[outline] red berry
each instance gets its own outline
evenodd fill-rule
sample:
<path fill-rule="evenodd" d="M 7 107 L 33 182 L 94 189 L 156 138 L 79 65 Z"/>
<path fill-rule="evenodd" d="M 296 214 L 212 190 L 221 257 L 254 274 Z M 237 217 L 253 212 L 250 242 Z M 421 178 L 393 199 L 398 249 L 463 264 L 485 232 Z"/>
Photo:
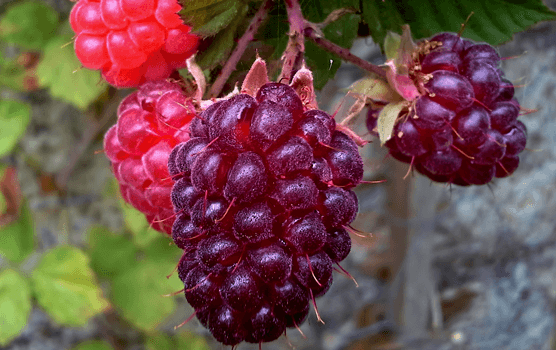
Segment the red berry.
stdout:
<path fill-rule="evenodd" d="M 417 57 L 410 68 L 412 78 L 423 87 L 427 93 L 417 98 L 408 116 L 400 119 L 393 131 L 392 139 L 385 143 L 394 158 L 413 165 L 417 171 L 437 182 L 447 182 L 463 186 L 487 184 L 494 178 L 509 176 L 519 165 L 518 154 L 525 149 L 526 131 L 523 123 L 517 120 L 520 108 L 519 103 L 514 98 L 514 88 L 511 82 L 504 78 L 499 66 L 500 57 L 494 48 L 486 44 L 475 44 L 452 33 L 440 33 L 417 48 Z M 368 114 L 368 127 L 372 134 L 379 110 L 370 110 Z"/>
<path fill-rule="evenodd" d="M 79 0 L 75 5 L 70 15 L 70 25 L 77 35 L 75 45 L 77 57 L 86 68 L 100 69 L 104 78 L 111 84 L 117 87 L 135 87 L 145 82 L 168 78 L 173 71 L 186 66 L 186 60 L 196 51 L 199 39 L 196 35 L 190 33 L 190 27 L 184 24 L 178 14 L 181 8 L 177 0 L 99 0 Z"/>
<path fill-rule="evenodd" d="M 170 173 L 180 178 L 174 185 L 171 196 L 177 216 L 172 234 L 177 245 L 193 256 L 195 264 L 188 261 L 186 266 L 193 266 L 188 276 L 180 275 L 186 289 L 193 288 L 186 296 L 202 324 L 206 326 L 217 340 L 227 345 L 234 345 L 242 341 L 257 343 L 271 341 L 279 337 L 286 328 L 301 324 L 307 315 L 310 296 L 324 295 L 332 283 L 332 264 L 345 259 L 351 247 L 350 237 L 343 227 L 353 221 L 358 210 L 357 199 L 350 189 L 362 181 L 363 163 L 355 143 L 343 133 L 335 130 L 335 123 L 330 115 L 318 110 L 303 111 L 303 104 L 293 88 L 285 84 L 269 83 L 260 88 L 255 98 L 242 94 L 213 104 L 191 123 L 192 139 L 176 146 L 169 157 L 168 166 Z M 218 288 L 219 298 L 212 289 L 204 291 L 207 283 Z"/>
<path fill-rule="evenodd" d="M 154 228 L 170 234 L 173 222 L 173 208 L 171 198 L 173 181 L 167 165 L 169 156 L 174 146 L 184 141 L 183 137 L 175 138 L 176 129 L 186 127 L 195 115 L 195 111 L 190 99 L 185 96 L 178 84 L 157 81 L 144 84 L 138 91 L 134 92 L 123 100 L 118 109 L 118 121 L 105 135 L 104 147 L 107 156 L 112 163 L 112 167 L 119 183 L 123 198 L 146 215 L 148 220 Z M 181 106 L 177 110 L 174 106 Z"/>

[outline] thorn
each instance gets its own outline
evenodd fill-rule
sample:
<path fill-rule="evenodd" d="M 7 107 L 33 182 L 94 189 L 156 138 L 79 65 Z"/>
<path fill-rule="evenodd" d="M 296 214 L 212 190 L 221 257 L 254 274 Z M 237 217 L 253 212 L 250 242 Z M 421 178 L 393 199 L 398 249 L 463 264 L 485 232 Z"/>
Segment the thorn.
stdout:
<path fill-rule="evenodd" d="M 354 277 L 346 270 L 338 263 L 340 262 L 336 262 L 337 266 L 340 268 L 343 273 L 345 273 L 348 278 L 352 279 L 356 286 L 357 287 L 359 287 L 359 285 Z"/>
<path fill-rule="evenodd" d="M 228 207 L 225 212 L 221 218 L 215 220 L 215 223 L 218 223 L 223 220 L 225 216 L 226 216 L 230 209 L 233 205 L 236 198 L 234 197 L 230 203 Z"/>
<path fill-rule="evenodd" d="M 208 280 L 208 279 L 212 274 L 212 272 L 210 273 L 201 281 L 193 287 L 188 289 L 185 289 L 185 292 L 189 292 L 195 290 L 197 288 L 207 280 Z"/>
<path fill-rule="evenodd" d="M 318 141 L 318 145 L 319 143 L 320 145 L 333 150 L 340 152 L 342 152 L 342 150 L 335 148 L 320 141 Z"/>
<path fill-rule="evenodd" d="M 185 291 L 185 289 L 181 289 L 181 290 L 167 294 L 164 294 L 161 296 L 166 297 L 170 297 L 180 294 Z"/>
<path fill-rule="evenodd" d="M 317 320 L 323 324 L 325 324 L 325 323 L 320 316 L 320 314 L 319 314 L 315 299 L 313 294 L 312 289 L 309 289 L 310 294 L 311 298 L 315 311 L 317 318 Z"/>
<path fill-rule="evenodd" d="M 153 220 L 153 223 L 157 222 L 156 223 L 158 224 L 165 221 L 176 217 L 177 213 L 174 213 L 174 215 L 171 215 L 165 219 L 155 220 Z"/>
<path fill-rule="evenodd" d="M 185 321 L 180 324 L 176 326 L 174 326 L 174 330 L 175 330 L 183 326 L 193 319 L 196 315 L 196 311 L 194 311 L 192 315 L 188 317 Z"/>
<path fill-rule="evenodd" d="M 314 273 L 308 254 L 305 254 L 308 264 L 310 271 L 312 275 L 312 276 L 319 286 L 320 287 L 322 287 L 322 285 L 318 280 Z"/>
<path fill-rule="evenodd" d="M 500 161 L 498 161 L 497 164 L 505 171 L 507 175 L 510 175 L 510 172 L 504 167 Z"/>
<path fill-rule="evenodd" d="M 468 155 L 460 149 L 454 145 L 452 144 L 450 147 L 454 148 L 456 150 L 469 159 L 473 160 L 474 159 L 476 158 L 474 157 L 473 157 L 469 155 Z"/>
<path fill-rule="evenodd" d="M 246 250 L 246 246 L 245 245 L 240 256 L 233 269 L 231 273 L 232 275 L 235 272 L 239 265 L 239 264 L 241 261 Z"/>
<path fill-rule="evenodd" d="M 362 235 L 367 232 L 363 232 L 354 228 L 350 225 L 345 225 L 344 228 L 351 233 L 359 237 L 365 238 L 369 238 L 372 237 L 372 233 L 368 233 L 369 235 L 370 236 Z"/>
<path fill-rule="evenodd" d="M 105 152 L 105 151 L 104 149 L 100 149 L 93 152 L 94 155 L 100 154 Z"/>
<path fill-rule="evenodd" d="M 358 183 L 369 184 L 375 184 L 384 183 L 388 181 L 385 179 L 382 180 L 377 180 L 367 181 L 363 181 L 363 180 Z"/>
<path fill-rule="evenodd" d="M 416 156 L 413 156 L 407 172 L 403 178 L 405 180 L 409 175 L 412 169 L 415 157 Z"/>
<path fill-rule="evenodd" d="M 73 44 L 74 41 L 73 40 L 71 41 L 66 43 L 61 46 L 60 49 L 62 49 L 69 45 Z"/>

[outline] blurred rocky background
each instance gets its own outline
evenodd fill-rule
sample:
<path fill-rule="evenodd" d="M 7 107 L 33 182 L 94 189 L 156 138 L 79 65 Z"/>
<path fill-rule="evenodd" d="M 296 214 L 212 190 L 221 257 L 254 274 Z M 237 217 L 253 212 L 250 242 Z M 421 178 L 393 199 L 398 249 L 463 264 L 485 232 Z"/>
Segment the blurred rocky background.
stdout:
<path fill-rule="evenodd" d="M 518 85 L 516 95 L 523 107 L 539 111 L 520 117 L 528 130 L 528 142 L 518 170 L 509 178 L 498 179 L 489 186 L 463 188 L 436 184 L 415 173 L 406 178 L 407 166 L 387 158 L 377 141 L 361 149 L 367 161 L 366 180 L 386 179 L 386 183 L 361 185 L 357 190 L 361 211 L 353 225 L 367 237 L 354 237 L 352 252 L 342 265 L 358 283 L 337 273 L 331 290 L 316 302 L 325 324 L 318 323 L 313 311 L 299 332 L 294 329 L 275 342 L 263 345 L 263 349 L 319 349 L 334 350 L 401 349 L 424 350 L 556 349 L 554 338 L 556 287 L 556 181 L 556 22 L 536 25 L 499 48 L 500 55 L 507 58 L 502 65 L 507 77 Z M 32 120 L 20 145 L 22 156 L 5 161 L 17 166 L 21 189 L 33 213 L 39 250 L 44 250 L 63 244 L 82 245 L 85 234 L 92 225 L 100 224 L 117 230 L 125 223 L 118 201 L 103 195 L 113 180 L 108 161 L 101 153 L 103 132 L 115 122 L 115 103 L 104 106 L 99 119 L 92 119 L 74 107 L 52 98 L 43 90 L 16 95 L 32 104 Z M 144 348 L 142 335 L 110 310 L 92 319 L 83 327 L 61 327 L 36 305 L 22 334 L 3 349 L 16 350 L 66 350 L 85 340 L 102 339 L 118 350 Z M 320 108 L 333 112 L 341 102 L 343 90 L 363 75 L 358 68 L 344 63 L 336 76 L 319 94 Z M 222 349 L 195 320 L 174 331 L 174 327 L 193 313 L 183 298 L 178 299 L 178 310 L 160 329 L 171 334 L 189 331 L 206 336 L 210 348 Z M 376 64 L 384 61 L 377 46 L 370 41 L 358 40 L 352 49 L 353 53 Z M 72 5 L 70 1 L 48 0 L 49 4 L 66 16 Z M 128 91 L 112 92 L 111 101 L 119 101 Z M 237 349 L 257 349 L 258 345 L 240 344 Z M 0 90 L 1 97 L 13 96 L 13 92 Z M 11 1 L 1 0 L 0 11 Z M 366 134 L 365 125 L 360 125 L 359 134 Z M 546 3 L 556 11 L 556 1 Z M 35 264 L 32 255 L 25 264 Z"/>

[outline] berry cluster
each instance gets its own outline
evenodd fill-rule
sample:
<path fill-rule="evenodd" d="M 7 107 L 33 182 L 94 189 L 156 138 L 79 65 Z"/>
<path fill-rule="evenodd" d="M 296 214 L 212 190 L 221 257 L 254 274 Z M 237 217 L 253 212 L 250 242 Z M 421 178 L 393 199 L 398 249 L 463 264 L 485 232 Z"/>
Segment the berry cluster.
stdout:
<path fill-rule="evenodd" d="M 245 341 L 255 343 L 271 341 L 279 337 L 287 327 L 295 327 L 303 322 L 309 311 L 309 301 L 326 293 L 332 282 L 333 263 L 341 262 L 351 250 L 351 240 L 344 227 L 353 221 L 358 211 L 357 197 L 350 189 L 361 181 L 363 174 L 363 163 L 355 143 L 343 133 L 335 130 L 334 118 L 319 110 L 303 111 L 302 102 L 292 87 L 277 83 L 267 83 L 260 88 L 255 98 L 243 93 L 213 104 L 190 124 L 192 139 L 175 147 L 168 160 L 168 170 L 176 179 L 171 196 L 177 217 L 172 228 L 172 236 L 177 246 L 184 250 L 178 269 L 180 279 L 184 282 L 186 299 L 195 308 L 197 318 L 222 344 L 233 345 Z"/>
<path fill-rule="evenodd" d="M 188 125 L 196 113 L 190 98 L 186 97 L 178 84 L 164 81 L 144 83 L 140 89 L 127 96 L 121 103 L 118 109 L 118 123 L 111 127 L 105 136 L 104 145 L 105 153 L 110 160 L 124 200 L 146 215 L 149 222 L 155 229 L 170 234 L 173 221 L 173 209 L 170 197 L 173 181 L 168 171 L 167 165 L 168 157 L 174 146 L 189 139 Z"/>
<path fill-rule="evenodd" d="M 436 181 L 466 186 L 487 184 L 495 177 L 501 178 L 511 175 L 519 165 L 519 153 L 524 150 L 526 142 L 526 129 L 523 123 L 517 120 L 521 105 L 514 97 L 514 87 L 499 68 L 500 57 L 494 48 L 486 44 L 476 44 L 453 33 L 442 33 L 419 45 L 419 49 L 414 55 L 414 66 L 409 69 L 416 83 L 425 93 L 416 100 L 410 111 L 395 126 L 392 138 L 386 144 L 394 158 L 413 165 L 417 171 Z M 372 120 L 376 112 L 370 109 L 368 118 Z M 375 121 L 369 121 L 369 128 L 374 128 Z"/>
<path fill-rule="evenodd" d="M 117 87 L 131 87 L 138 86 L 144 82 L 168 78 L 173 70 L 185 67 L 185 62 L 196 50 L 198 43 L 198 37 L 190 33 L 190 27 L 185 25 L 177 13 L 182 8 L 176 0 L 79 0 L 72 9 L 70 16 L 70 24 L 76 34 L 75 51 L 83 66 L 90 69 L 100 69 L 104 78 L 111 84 Z"/>

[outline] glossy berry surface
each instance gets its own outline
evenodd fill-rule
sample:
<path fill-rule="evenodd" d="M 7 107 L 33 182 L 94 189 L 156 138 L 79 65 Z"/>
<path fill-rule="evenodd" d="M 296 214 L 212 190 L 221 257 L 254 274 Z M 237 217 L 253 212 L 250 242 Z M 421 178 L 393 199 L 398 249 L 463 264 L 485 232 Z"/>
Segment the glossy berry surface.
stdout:
<path fill-rule="evenodd" d="M 135 87 L 147 81 L 166 79 L 175 70 L 186 66 L 186 59 L 196 51 L 199 38 L 190 33 L 190 27 L 184 24 L 178 14 L 181 8 L 177 0 L 79 0 L 74 6 L 70 14 L 70 24 L 76 35 L 74 46 L 76 54 L 84 67 L 95 70 L 100 70 L 107 82 L 117 87 Z"/>
<path fill-rule="evenodd" d="M 363 164 L 355 143 L 343 133 L 335 130 L 334 119 L 323 111 L 303 109 L 303 104 L 293 88 L 285 84 L 269 83 L 261 87 L 255 97 L 243 93 L 215 103 L 191 122 L 191 139 L 176 146 L 168 159 L 168 169 L 176 181 L 171 196 L 177 216 L 172 232 L 173 241 L 185 251 L 180 266 L 185 265 L 191 270 L 179 269 L 180 277 L 184 282 L 186 299 L 196 310 L 197 316 L 219 342 L 232 346 L 243 341 L 259 343 L 275 340 L 289 327 L 299 326 L 307 315 L 311 298 L 323 295 L 331 285 L 333 265 L 343 260 L 351 249 L 351 239 L 344 227 L 354 221 L 358 208 L 357 196 L 350 190 L 362 180 Z"/>
<path fill-rule="evenodd" d="M 415 100 L 411 110 L 401 118 L 395 126 L 392 137 L 386 144 L 394 158 L 411 165 L 419 172 L 434 181 L 457 184 L 462 186 L 487 184 L 495 177 L 501 178 L 511 175 L 519 165 L 519 153 L 525 149 L 527 134 L 525 126 L 518 120 L 520 105 L 514 97 L 514 88 L 511 82 L 505 78 L 499 68 L 500 57 L 494 48 L 486 44 L 476 44 L 453 33 L 442 33 L 420 44 L 411 75 L 415 82 L 422 84 L 425 93 Z M 375 129 L 378 110 L 369 110 L 367 124 L 371 132 Z"/>
<path fill-rule="evenodd" d="M 112 169 L 119 184 L 121 194 L 125 201 L 146 215 L 151 226 L 160 231 L 170 234 L 174 219 L 172 202 L 170 196 L 174 181 L 168 172 L 167 163 L 171 151 L 176 145 L 189 139 L 188 126 L 195 114 L 195 110 L 190 100 L 182 91 L 178 84 L 164 81 L 147 82 L 122 101 L 118 109 L 118 123 L 111 127 L 105 135 L 104 150 L 111 163 Z"/>

